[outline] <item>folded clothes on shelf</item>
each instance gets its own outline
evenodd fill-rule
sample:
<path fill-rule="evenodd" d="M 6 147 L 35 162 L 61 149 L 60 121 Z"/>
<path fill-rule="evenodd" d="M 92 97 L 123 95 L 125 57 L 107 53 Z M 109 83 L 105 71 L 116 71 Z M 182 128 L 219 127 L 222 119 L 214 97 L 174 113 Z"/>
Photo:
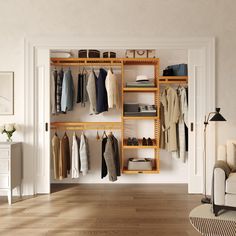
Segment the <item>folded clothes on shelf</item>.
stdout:
<path fill-rule="evenodd" d="M 69 50 L 51 50 L 50 55 L 51 58 L 68 58 L 72 57 L 72 52 Z"/>
<path fill-rule="evenodd" d="M 134 81 L 128 82 L 126 83 L 126 87 L 155 87 L 155 84 L 153 79 L 149 80 L 144 80 Z"/>
<path fill-rule="evenodd" d="M 128 103 L 124 104 L 124 116 L 138 116 L 136 117 L 143 116 L 156 116 L 157 114 L 157 109 L 155 105 L 150 105 L 134 103 Z"/>

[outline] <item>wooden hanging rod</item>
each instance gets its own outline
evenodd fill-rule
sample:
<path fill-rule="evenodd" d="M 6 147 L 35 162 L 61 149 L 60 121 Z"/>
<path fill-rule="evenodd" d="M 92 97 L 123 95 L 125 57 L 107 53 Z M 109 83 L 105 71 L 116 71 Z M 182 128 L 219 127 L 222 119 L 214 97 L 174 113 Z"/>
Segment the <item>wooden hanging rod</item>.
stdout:
<path fill-rule="evenodd" d="M 51 125 L 51 129 L 57 129 L 76 130 L 106 130 L 110 129 L 114 130 L 117 129 L 121 129 L 122 125 L 122 123 L 120 122 L 52 122 Z"/>

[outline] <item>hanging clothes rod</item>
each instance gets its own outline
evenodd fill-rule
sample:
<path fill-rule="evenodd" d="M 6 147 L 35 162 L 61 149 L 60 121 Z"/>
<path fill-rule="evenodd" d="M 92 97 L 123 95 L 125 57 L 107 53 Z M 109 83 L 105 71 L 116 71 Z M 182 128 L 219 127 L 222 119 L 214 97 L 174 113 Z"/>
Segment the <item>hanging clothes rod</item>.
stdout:
<path fill-rule="evenodd" d="M 122 123 L 120 122 L 52 122 L 51 125 L 51 129 L 57 129 L 76 130 L 110 130 L 121 129 L 122 125 Z"/>

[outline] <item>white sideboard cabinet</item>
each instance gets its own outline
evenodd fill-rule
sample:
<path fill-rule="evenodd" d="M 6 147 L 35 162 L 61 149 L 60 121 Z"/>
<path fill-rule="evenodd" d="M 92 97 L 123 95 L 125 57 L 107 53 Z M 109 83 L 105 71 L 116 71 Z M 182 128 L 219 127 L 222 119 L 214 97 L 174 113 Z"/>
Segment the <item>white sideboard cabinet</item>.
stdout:
<path fill-rule="evenodd" d="M 17 187 L 20 196 L 21 198 L 21 194 L 22 172 L 22 144 L 18 142 L 0 142 L 0 191 L 4 190 L 8 192 L 8 202 L 10 206 L 12 203 L 12 193 L 13 189 Z"/>

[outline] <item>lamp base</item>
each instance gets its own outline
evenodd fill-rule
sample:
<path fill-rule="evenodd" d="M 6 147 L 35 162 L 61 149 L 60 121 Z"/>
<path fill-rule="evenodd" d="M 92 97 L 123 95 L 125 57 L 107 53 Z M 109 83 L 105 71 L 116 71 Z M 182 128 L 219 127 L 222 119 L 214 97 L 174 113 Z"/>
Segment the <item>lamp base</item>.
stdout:
<path fill-rule="evenodd" d="M 201 199 L 201 203 L 204 204 L 210 204 L 211 203 L 211 199 L 207 197 L 205 197 Z"/>

